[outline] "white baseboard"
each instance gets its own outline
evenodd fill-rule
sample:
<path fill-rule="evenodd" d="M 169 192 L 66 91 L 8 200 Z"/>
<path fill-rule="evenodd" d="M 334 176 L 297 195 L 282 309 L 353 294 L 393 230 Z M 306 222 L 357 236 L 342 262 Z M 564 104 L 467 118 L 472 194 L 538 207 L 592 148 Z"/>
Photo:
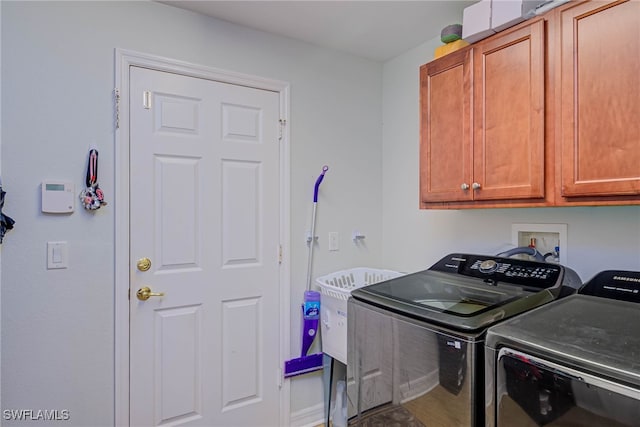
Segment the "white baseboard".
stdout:
<path fill-rule="evenodd" d="M 313 427 L 324 424 L 325 418 L 324 407 L 324 403 L 321 403 L 314 406 L 306 408 L 290 414 L 290 427 Z"/>

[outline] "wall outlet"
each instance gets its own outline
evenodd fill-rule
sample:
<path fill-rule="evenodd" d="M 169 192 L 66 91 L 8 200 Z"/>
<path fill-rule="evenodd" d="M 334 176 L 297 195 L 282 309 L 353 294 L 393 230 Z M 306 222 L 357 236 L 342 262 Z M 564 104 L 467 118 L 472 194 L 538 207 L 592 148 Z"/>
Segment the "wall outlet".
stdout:
<path fill-rule="evenodd" d="M 554 262 L 566 265 L 568 260 L 567 235 L 567 224 L 512 224 L 512 243 L 516 246 L 527 246 L 534 245 L 543 256 L 547 254 L 553 254 L 546 258 L 546 262 Z M 557 246 L 560 251 L 555 251 Z"/>

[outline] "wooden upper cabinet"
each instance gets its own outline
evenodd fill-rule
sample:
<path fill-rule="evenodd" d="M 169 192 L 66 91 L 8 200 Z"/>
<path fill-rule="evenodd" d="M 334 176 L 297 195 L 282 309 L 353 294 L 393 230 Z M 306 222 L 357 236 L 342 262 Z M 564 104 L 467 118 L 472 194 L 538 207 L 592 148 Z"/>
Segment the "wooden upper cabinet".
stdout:
<path fill-rule="evenodd" d="M 450 54 L 436 61 L 423 65 L 420 70 L 421 137 L 420 152 L 420 186 L 421 208 L 427 202 L 460 201 L 472 200 L 472 193 L 461 188 L 466 183 L 470 186 L 471 172 L 472 136 L 471 132 L 472 116 L 471 102 L 472 96 L 472 50 L 467 49 Z"/>
<path fill-rule="evenodd" d="M 544 197 L 545 153 L 545 24 L 542 18 L 513 31 L 506 31 L 474 47 L 474 141 L 473 172 L 474 200 L 534 199 Z"/>
<path fill-rule="evenodd" d="M 547 13 L 489 37 L 463 49 L 421 66 L 421 158 L 420 207 L 425 208 L 463 208 L 640 204 L 640 0 L 595 0 L 569 2 Z"/>
<path fill-rule="evenodd" d="M 640 195 L 640 1 L 622 1 L 610 2 L 594 1 L 561 8 L 559 21 L 561 40 L 559 64 L 561 68 L 561 107 L 560 127 L 557 131 L 562 154 L 561 177 L 562 182 L 561 193 L 564 198 L 598 196 L 627 196 Z"/>
<path fill-rule="evenodd" d="M 446 201 L 446 207 L 474 207 L 478 201 L 521 202 L 534 199 L 538 202 L 545 197 L 545 137 L 544 133 L 545 107 L 545 22 L 538 18 L 528 25 L 509 30 L 464 50 L 455 52 L 421 67 L 421 207 L 439 207 Z"/>

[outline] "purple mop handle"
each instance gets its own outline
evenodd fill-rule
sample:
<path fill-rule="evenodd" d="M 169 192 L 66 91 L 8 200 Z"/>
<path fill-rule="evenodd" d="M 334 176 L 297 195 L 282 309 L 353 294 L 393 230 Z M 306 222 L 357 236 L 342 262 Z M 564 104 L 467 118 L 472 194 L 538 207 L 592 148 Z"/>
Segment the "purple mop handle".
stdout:
<path fill-rule="evenodd" d="M 317 203 L 319 187 L 323 179 L 325 174 L 328 170 L 328 166 L 324 165 L 322 169 L 322 172 L 318 177 L 315 184 L 314 191 L 314 203 Z"/>

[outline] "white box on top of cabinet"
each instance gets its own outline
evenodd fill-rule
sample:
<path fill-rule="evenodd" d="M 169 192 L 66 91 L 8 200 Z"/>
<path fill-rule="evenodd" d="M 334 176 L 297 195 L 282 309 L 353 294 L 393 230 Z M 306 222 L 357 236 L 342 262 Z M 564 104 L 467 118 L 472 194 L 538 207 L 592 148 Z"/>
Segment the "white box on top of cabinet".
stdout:
<path fill-rule="evenodd" d="M 472 43 L 487 37 L 495 32 L 491 27 L 491 18 L 492 0 L 482 0 L 477 3 L 471 5 L 465 8 L 463 12 L 463 19 L 462 38 L 467 42 Z"/>

